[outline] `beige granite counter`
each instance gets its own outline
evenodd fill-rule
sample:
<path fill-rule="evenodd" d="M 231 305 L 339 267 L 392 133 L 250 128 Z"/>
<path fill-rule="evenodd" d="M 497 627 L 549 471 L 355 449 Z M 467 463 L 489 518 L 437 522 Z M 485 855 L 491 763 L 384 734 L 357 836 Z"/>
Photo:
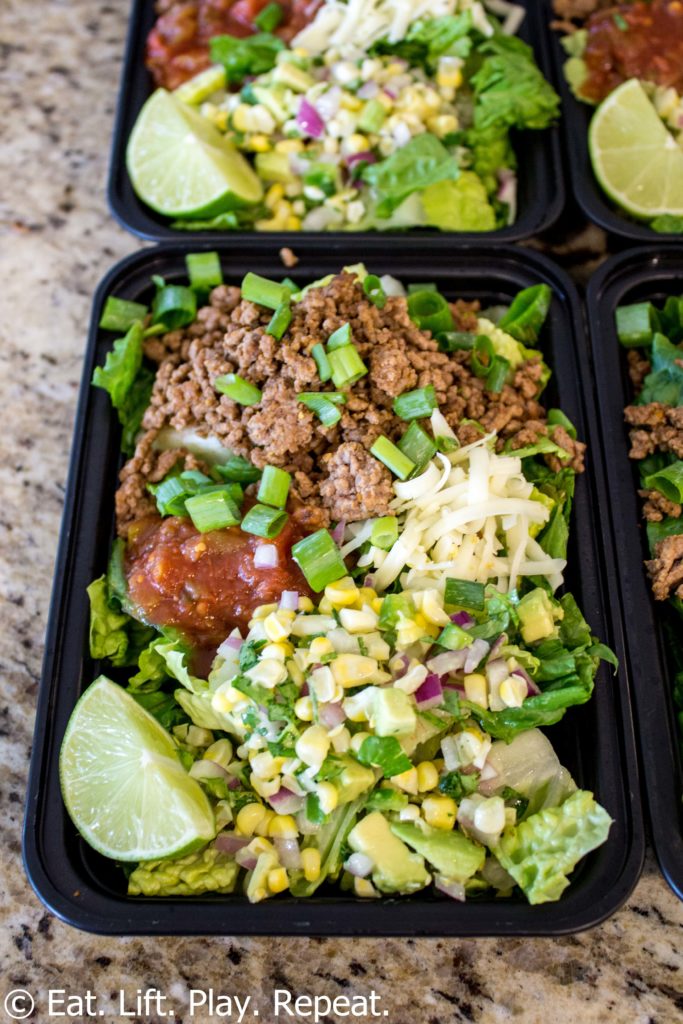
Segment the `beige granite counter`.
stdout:
<path fill-rule="evenodd" d="M 0 607 L 0 739 L 3 771 L 0 781 L 2 852 L 1 868 L 0 1004 L 11 989 L 29 989 L 38 1004 L 30 1019 L 40 1024 L 50 1020 L 45 991 L 51 987 L 82 995 L 88 988 L 101 998 L 103 1021 L 162 1020 L 156 1013 L 135 1015 L 135 990 L 156 988 L 167 995 L 178 1022 L 211 1019 L 200 1011 L 190 1018 L 186 990 L 194 988 L 251 997 L 266 1022 L 274 987 L 315 995 L 366 995 L 374 988 L 391 1024 L 539 1022 L 597 1024 L 672 1024 L 683 1019 L 683 907 L 668 889 L 651 860 L 631 900 L 608 923 L 586 934 L 558 940 L 392 941 L 353 940 L 109 939 L 79 934 L 47 914 L 29 888 L 21 866 L 20 833 L 35 702 L 76 395 L 91 294 L 104 270 L 139 244 L 116 227 L 108 215 L 104 195 L 111 126 L 127 12 L 124 0 L 97 3 L 84 0 L 5 0 L 0 6 L 0 263 L 4 314 L 0 319 Z M 127 991 L 126 1018 L 113 1011 L 120 989 Z"/>

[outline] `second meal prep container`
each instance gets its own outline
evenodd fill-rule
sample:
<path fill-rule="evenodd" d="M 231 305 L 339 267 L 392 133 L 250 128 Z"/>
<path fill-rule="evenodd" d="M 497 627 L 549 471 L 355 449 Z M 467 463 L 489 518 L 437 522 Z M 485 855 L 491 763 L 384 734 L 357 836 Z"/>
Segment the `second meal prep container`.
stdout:
<path fill-rule="evenodd" d="M 76 832 L 63 807 L 58 780 L 58 754 L 66 724 L 79 695 L 101 669 L 88 657 L 88 584 L 105 570 L 113 534 L 113 502 L 120 462 L 120 429 L 106 393 L 89 385 L 94 367 L 103 362 L 113 337 L 97 327 L 107 295 L 148 302 L 151 296 L 150 275 L 159 273 L 170 283 L 186 279 L 184 255 L 197 247 L 174 245 L 140 251 L 114 267 L 97 290 L 86 351 L 35 733 L 24 839 L 25 864 L 34 889 L 53 912 L 76 927 L 107 934 L 409 935 L 413 936 L 560 935 L 593 926 L 614 912 L 630 893 L 641 871 L 644 846 L 637 763 L 631 717 L 617 591 L 606 572 L 599 522 L 605 501 L 598 440 L 592 422 L 588 422 L 581 389 L 591 390 L 588 350 L 577 293 L 568 277 L 543 256 L 512 248 L 458 250 L 439 257 L 426 248 L 394 249 L 391 254 L 368 258 L 363 248 L 336 247 L 323 254 L 313 247 L 297 246 L 300 263 L 286 272 L 272 243 L 269 249 L 253 240 L 237 253 L 233 247 L 220 249 L 225 281 L 238 284 L 248 269 L 271 278 L 289 274 L 302 284 L 364 258 L 373 273 L 391 273 L 404 282 L 434 282 L 449 297 L 479 299 L 484 307 L 509 302 L 519 289 L 546 281 L 555 295 L 540 343 L 554 372 L 546 400 L 560 405 L 589 444 L 587 472 L 577 482 L 567 580 L 595 633 L 614 648 L 622 666 L 616 675 L 603 662 L 592 699 L 582 707 L 570 708 L 562 722 L 547 731 L 560 757 L 580 786 L 592 790 L 614 820 L 608 842 L 585 858 L 559 902 L 530 907 L 522 897 L 509 900 L 487 897 L 462 904 L 425 892 L 401 899 L 360 900 L 329 886 L 307 901 L 285 896 L 250 906 L 242 895 L 189 898 L 128 898 L 122 869 L 90 849 Z"/>

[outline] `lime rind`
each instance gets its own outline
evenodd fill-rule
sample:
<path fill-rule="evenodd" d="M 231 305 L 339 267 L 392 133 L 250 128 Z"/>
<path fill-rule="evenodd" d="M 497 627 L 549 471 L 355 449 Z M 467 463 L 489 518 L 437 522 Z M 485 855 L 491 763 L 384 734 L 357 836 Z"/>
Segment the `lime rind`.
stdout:
<path fill-rule="evenodd" d="M 664 214 L 683 215 L 683 152 L 660 118 L 639 81 L 632 78 L 621 85 L 606 98 L 593 116 L 589 131 L 589 150 L 594 172 L 602 188 L 617 205 L 637 218 L 648 219 Z"/>
<path fill-rule="evenodd" d="M 60 755 L 60 779 L 65 805 L 77 829 L 90 845 L 105 856 L 122 861 L 141 861 L 180 856 L 204 845 L 215 836 L 215 822 L 210 803 L 200 785 L 186 773 L 178 758 L 175 743 L 159 723 L 119 686 L 101 675 L 83 694 L 72 713 L 64 738 Z"/>

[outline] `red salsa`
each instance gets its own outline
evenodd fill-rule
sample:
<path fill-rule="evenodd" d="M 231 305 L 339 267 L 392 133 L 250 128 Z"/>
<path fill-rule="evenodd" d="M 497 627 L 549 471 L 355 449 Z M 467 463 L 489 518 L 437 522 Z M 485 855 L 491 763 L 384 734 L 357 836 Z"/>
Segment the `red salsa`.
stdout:
<path fill-rule="evenodd" d="M 283 590 L 294 590 L 307 595 L 311 593 L 301 572 L 291 557 L 291 545 L 313 530 L 306 520 L 306 509 L 293 512 L 277 539 L 267 541 L 243 532 L 237 527 L 200 534 L 187 518 L 151 516 L 140 520 L 131 527 L 126 552 L 125 567 L 130 599 L 140 610 L 142 617 L 151 625 L 176 627 L 198 649 L 211 657 L 220 644 L 237 625 L 245 636 L 254 607 L 279 600 Z M 263 543 L 274 544 L 278 550 L 279 562 L 276 568 L 257 568 L 254 564 L 254 552 Z"/>
<path fill-rule="evenodd" d="M 601 101 L 621 83 L 631 78 L 640 78 L 660 86 L 673 87 L 679 92 L 683 92 L 683 0 L 653 0 L 649 2 L 639 2 L 625 3 L 594 14 L 587 23 L 588 39 L 583 57 L 589 73 L 580 88 L 581 95 L 595 102 Z"/>
<path fill-rule="evenodd" d="M 226 34 L 242 38 L 259 31 L 253 20 L 271 0 L 177 0 L 158 5 L 162 12 L 147 38 L 146 63 L 153 76 L 155 84 L 173 90 L 187 80 L 210 66 L 209 40 L 216 35 Z M 284 12 L 283 20 L 275 33 L 286 41 L 294 37 L 313 17 L 322 0 L 278 0 Z"/>

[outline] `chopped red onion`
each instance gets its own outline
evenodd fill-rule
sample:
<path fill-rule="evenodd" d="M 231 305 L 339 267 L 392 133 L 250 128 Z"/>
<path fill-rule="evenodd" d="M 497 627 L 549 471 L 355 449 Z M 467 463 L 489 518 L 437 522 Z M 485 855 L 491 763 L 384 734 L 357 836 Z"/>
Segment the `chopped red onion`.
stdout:
<path fill-rule="evenodd" d="M 497 658 L 502 648 L 507 642 L 507 633 L 501 633 L 492 646 L 489 655 L 489 660 L 493 660 Z"/>
<path fill-rule="evenodd" d="M 335 728 L 343 723 L 346 719 L 346 715 L 341 705 L 337 703 L 328 703 L 319 705 L 319 717 L 321 724 L 330 729 Z"/>
<path fill-rule="evenodd" d="M 234 790 L 240 788 L 240 780 L 236 777 L 232 777 L 227 784 L 227 788 L 230 790 Z"/>
<path fill-rule="evenodd" d="M 217 653 L 223 657 L 227 656 L 229 652 L 241 650 L 243 642 L 242 638 L 239 636 L 229 636 L 222 643 L 217 650 Z"/>
<path fill-rule="evenodd" d="M 384 87 L 383 91 L 387 96 L 393 100 L 397 99 L 397 93 L 393 90 L 389 88 L 385 87 Z"/>
<path fill-rule="evenodd" d="M 469 629 L 475 624 L 475 620 L 465 611 L 461 611 L 450 616 L 452 622 L 461 628 L 465 629 Z"/>
<path fill-rule="evenodd" d="M 498 773 L 494 767 L 487 760 L 480 772 L 480 781 L 488 781 L 494 779 L 498 777 Z"/>
<path fill-rule="evenodd" d="M 517 182 L 516 176 L 514 172 L 508 169 L 501 169 L 498 174 L 500 185 L 496 198 L 501 202 L 511 206 L 515 203 L 516 198 Z"/>
<path fill-rule="evenodd" d="M 523 668 L 519 667 L 512 671 L 511 675 L 520 677 L 527 684 L 527 696 L 539 695 L 542 692 L 535 682 Z"/>
<path fill-rule="evenodd" d="M 236 853 L 244 848 L 251 841 L 250 837 L 235 834 L 234 832 L 222 832 L 217 837 L 215 843 L 215 847 L 222 852 L 230 854 Z"/>
<path fill-rule="evenodd" d="M 245 848 L 238 850 L 235 856 L 235 862 L 248 871 L 253 870 L 257 864 L 257 858 L 255 854 L 245 847 Z"/>
<path fill-rule="evenodd" d="M 341 104 L 342 94 L 341 88 L 337 85 L 333 85 L 316 99 L 316 110 L 320 117 L 325 121 L 332 119 L 337 113 Z"/>
<path fill-rule="evenodd" d="M 346 528 L 346 520 L 342 519 L 331 532 L 332 539 L 339 546 L 343 543 L 344 535 Z"/>
<path fill-rule="evenodd" d="M 429 660 L 426 664 L 427 670 L 440 676 L 444 676 L 462 669 L 466 661 L 468 648 L 458 651 L 447 651 Z"/>
<path fill-rule="evenodd" d="M 273 809 L 282 815 L 295 814 L 299 812 L 303 805 L 303 798 L 293 793 L 282 785 L 279 790 L 274 794 L 268 797 L 268 801 Z"/>
<path fill-rule="evenodd" d="M 344 864 L 344 868 L 355 877 L 364 878 L 372 871 L 373 866 L 373 862 L 371 858 L 364 854 L 356 852 L 351 855 Z"/>
<path fill-rule="evenodd" d="M 257 568 L 274 568 L 278 566 L 279 562 L 279 554 L 276 546 L 269 544 L 260 544 L 256 549 L 254 553 L 254 566 Z"/>
<path fill-rule="evenodd" d="M 274 843 L 278 853 L 281 865 L 289 870 L 298 870 L 301 866 L 301 853 L 297 839 L 275 838 Z"/>
<path fill-rule="evenodd" d="M 356 92 L 357 97 L 363 100 L 368 100 L 373 98 L 379 93 L 379 86 L 377 82 L 373 80 L 369 80 L 362 85 Z"/>
<path fill-rule="evenodd" d="M 466 674 L 472 673 L 489 652 L 490 646 L 484 639 L 476 638 L 470 647 L 466 649 L 466 659 L 463 667 Z"/>
<path fill-rule="evenodd" d="M 310 692 L 307 679 L 305 680 L 300 689 L 300 696 L 309 696 Z"/>
<path fill-rule="evenodd" d="M 367 588 L 374 588 L 374 575 L 367 575 L 364 579 L 363 586 Z"/>
<path fill-rule="evenodd" d="M 295 591 L 283 591 L 280 600 L 280 608 L 286 610 L 297 611 L 299 603 L 299 594 Z"/>
<path fill-rule="evenodd" d="M 402 667 L 393 672 L 393 677 L 395 681 L 403 677 L 406 673 L 408 669 L 410 662 L 410 658 L 405 654 L 401 654 L 400 659 L 402 663 Z"/>
<path fill-rule="evenodd" d="M 314 106 L 304 97 L 302 97 L 296 118 L 296 122 L 299 128 L 306 134 L 314 138 L 318 139 L 323 136 L 325 128 L 324 123 L 320 115 Z"/>
<path fill-rule="evenodd" d="M 464 884 L 446 879 L 440 875 L 436 875 L 434 880 L 435 888 L 446 895 L 460 902 L 464 902 L 466 898 L 465 888 Z"/>
<path fill-rule="evenodd" d="M 372 164 L 377 162 L 377 157 L 370 151 L 362 151 L 357 153 L 351 154 L 345 158 L 346 165 L 351 170 L 362 163 L 367 164 Z"/>
<path fill-rule="evenodd" d="M 417 706 L 421 710 L 427 710 L 442 703 L 443 697 L 443 690 L 440 678 L 437 674 L 430 673 L 414 694 Z"/>

